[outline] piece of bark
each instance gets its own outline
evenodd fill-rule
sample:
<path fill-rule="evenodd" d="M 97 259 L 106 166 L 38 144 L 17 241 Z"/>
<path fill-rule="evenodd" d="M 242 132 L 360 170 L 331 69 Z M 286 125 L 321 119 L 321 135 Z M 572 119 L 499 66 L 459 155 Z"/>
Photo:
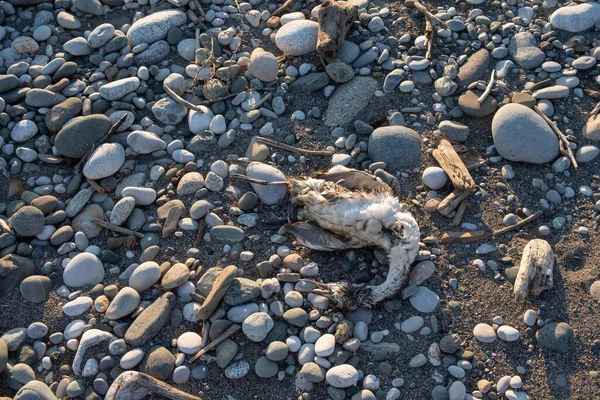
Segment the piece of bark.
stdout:
<path fill-rule="evenodd" d="M 457 226 L 459 225 L 461 221 L 465 211 L 466 211 L 467 203 L 466 199 L 459 204 L 456 214 L 454 217 L 452 223 L 452 225 Z"/>
<path fill-rule="evenodd" d="M 169 236 L 173 232 L 177 229 L 177 225 L 182 213 L 182 209 L 179 207 L 173 207 L 169 210 L 162 232 L 162 237 L 165 238 Z"/>
<path fill-rule="evenodd" d="M 138 400 L 148 398 L 151 392 L 156 396 L 174 400 L 201 400 L 200 397 L 194 396 L 173 387 L 147 374 L 135 371 L 124 371 L 113 382 L 105 396 L 105 400 Z"/>
<path fill-rule="evenodd" d="M 467 168 L 462 160 L 454 149 L 452 145 L 448 140 L 442 139 L 438 145 L 437 149 L 433 150 L 433 156 L 449 177 L 455 188 L 463 191 L 467 191 L 471 192 L 476 190 L 476 185 Z"/>
<path fill-rule="evenodd" d="M 539 295 L 542 291 L 549 290 L 553 287 L 553 279 L 554 257 L 553 252 L 549 244 L 545 240 L 539 239 L 534 239 L 527 244 L 524 249 L 519 269 L 514 286 L 514 293 L 516 298 L 526 299 L 530 293 L 535 296 Z"/>
<path fill-rule="evenodd" d="M 479 156 L 479 152 L 475 149 L 461 144 L 453 144 L 453 147 L 465 165 L 468 171 L 479 167 L 484 164 L 484 160 Z"/>
<path fill-rule="evenodd" d="M 453 244 L 457 243 L 464 244 L 471 243 L 476 241 L 483 240 L 490 238 L 491 236 L 488 232 L 480 231 L 462 232 L 458 232 L 450 231 L 448 232 L 444 232 L 440 239 L 440 243 L 447 244 Z"/>
<path fill-rule="evenodd" d="M 322 57 L 329 59 L 335 58 L 345 39 L 346 34 L 349 28 L 358 16 L 358 6 L 349 3 L 338 1 L 326 0 L 320 7 L 318 12 L 319 28 L 316 51 Z"/>
<path fill-rule="evenodd" d="M 204 321 L 211 317 L 222 299 L 231 285 L 237 273 L 237 266 L 227 266 L 217 278 L 203 304 L 196 314 L 197 319 Z"/>
<path fill-rule="evenodd" d="M 103 227 L 113 231 L 129 235 L 133 235 L 138 238 L 143 238 L 144 234 L 130 230 L 126 228 L 121 227 L 99 219 L 97 218 L 92 218 L 92 222 Z"/>
<path fill-rule="evenodd" d="M 517 229 L 526 224 L 533 221 L 539 217 L 543 214 L 542 211 L 539 211 L 527 217 L 515 224 L 516 225 L 509 226 L 493 232 L 493 236 L 497 236 Z"/>
<path fill-rule="evenodd" d="M 441 215 L 446 216 L 448 215 L 459 206 L 460 203 L 471 195 L 471 192 L 456 189 L 440 202 L 438 206 L 438 211 Z"/>

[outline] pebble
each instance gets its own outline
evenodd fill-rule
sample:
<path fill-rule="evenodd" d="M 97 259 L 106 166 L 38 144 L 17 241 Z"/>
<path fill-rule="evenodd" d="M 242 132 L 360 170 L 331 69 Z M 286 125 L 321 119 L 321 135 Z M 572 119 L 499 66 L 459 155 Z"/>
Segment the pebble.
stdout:
<path fill-rule="evenodd" d="M 275 43 L 279 49 L 285 54 L 291 56 L 298 56 L 310 53 L 316 50 L 318 30 L 318 25 L 316 22 L 305 20 L 295 20 L 286 24 L 278 30 L 275 39 Z"/>
<path fill-rule="evenodd" d="M 423 171 L 422 178 L 423 183 L 432 190 L 436 190 L 440 189 L 445 186 L 448 179 L 448 177 L 444 170 L 438 167 L 428 167 Z"/>
<path fill-rule="evenodd" d="M 256 342 L 260 342 L 264 340 L 273 327 L 274 323 L 270 316 L 266 313 L 262 312 L 258 312 L 248 316 L 243 322 L 242 329 L 245 335 L 251 340 Z"/>
<path fill-rule="evenodd" d="M 63 280 L 66 285 L 74 288 L 92 286 L 102 282 L 104 278 L 105 274 L 104 268 L 101 261 L 93 254 L 85 252 L 77 255 L 69 261 L 63 273 Z"/>
<path fill-rule="evenodd" d="M 426 313 L 431 313 L 436 309 L 439 302 L 439 296 L 429 289 L 423 286 L 419 286 L 415 294 L 408 299 L 412 307 L 421 312 Z"/>
<path fill-rule="evenodd" d="M 344 365 L 335 366 L 328 370 L 326 374 L 326 380 L 328 384 L 334 387 L 339 388 L 347 388 L 356 384 L 358 380 L 359 375 L 357 370 L 352 366 L 348 364 L 342 364 Z"/>
<path fill-rule="evenodd" d="M 497 337 L 495 332 L 493 328 L 489 325 L 484 323 L 479 323 L 481 324 L 477 324 L 473 330 L 473 334 L 478 341 L 485 343 L 490 343 L 495 341 Z"/>

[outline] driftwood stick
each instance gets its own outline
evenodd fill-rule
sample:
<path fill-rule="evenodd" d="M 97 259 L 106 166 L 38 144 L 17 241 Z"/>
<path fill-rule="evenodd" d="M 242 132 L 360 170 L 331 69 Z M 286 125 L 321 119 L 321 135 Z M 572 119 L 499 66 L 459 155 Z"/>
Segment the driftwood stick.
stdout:
<path fill-rule="evenodd" d="M 210 343 L 193 356 L 190 362 L 193 362 L 209 351 L 216 347 L 219 344 L 241 329 L 241 325 L 235 324 L 229 328 L 218 337 L 216 338 Z"/>
<path fill-rule="evenodd" d="M 480 104 L 487 98 L 496 82 L 495 75 L 496 69 L 495 71 L 495 67 L 492 71 L 491 75 L 490 80 L 483 94 L 478 98 L 477 102 Z"/>
<path fill-rule="evenodd" d="M 100 139 L 97 143 L 98 146 L 106 142 L 112 134 L 116 133 L 118 129 L 125 121 L 128 115 L 127 113 L 124 113 L 110 128 L 105 136 Z M 96 146 L 93 144 L 91 149 L 84 156 L 78 163 L 75 167 L 75 171 L 80 171 L 83 167 L 85 163 L 89 158 L 94 150 Z"/>
<path fill-rule="evenodd" d="M 208 320 L 203 322 L 203 327 L 201 336 L 202 338 L 201 346 L 200 350 L 206 347 L 208 343 L 209 337 L 210 323 Z"/>
<path fill-rule="evenodd" d="M 438 206 L 438 211 L 441 215 L 446 216 L 448 215 L 459 206 L 460 203 L 471 195 L 471 192 L 456 189 L 446 197 L 446 198 L 442 200 Z"/>
<path fill-rule="evenodd" d="M 263 180 L 256 178 L 252 178 L 245 175 L 237 174 L 230 174 L 229 177 L 234 180 L 241 181 L 263 185 L 286 185 L 289 183 L 286 181 L 269 181 Z"/>
<path fill-rule="evenodd" d="M 358 6 L 347 2 L 327 0 L 321 4 L 318 10 L 319 29 L 318 34 L 316 50 L 318 55 L 322 58 L 329 59 L 335 58 L 344 41 L 346 35 L 351 25 L 358 17 Z"/>
<path fill-rule="evenodd" d="M 543 214 L 542 211 L 539 211 L 527 217 L 517 223 L 517 224 L 500 229 L 501 230 L 494 231 L 492 235 L 495 236 L 501 235 L 508 232 L 515 230 L 535 220 L 541 216 Z"/>
<path fill-rule="evenodd" d="M 526 299 L 530 293 L 535 297 L 543 291 L 552 289 L 553 285 L 553 270 L 555 262 L 554 255 L 549 243 L 541 239 L 533 239 L 524 248 L 517 276 L 515 280 L 514 289 L 514 294 L 516 299 Z"/>
<path fill-rule="evenodd" d="M 261 106 L 267 101 L 272 98 L 273 95 L 272 92 L 269 92 L 258 102 L 251 108 L 251 110 L 255 110 L 259 108 Z"/>
<path fill-rule="evenodd" d="M 290 8 L 294 1 L 295 0 L 286 0 L 283 5 L 276 10 L 270 15 L 272 16 L 276 16 L 286 11 Z"/>
<path fill-rule="evenodd" d="M 566 137 L 550 119 L 537 107 L 539 106 L 534 106 L 534 110 L 540 115 L 551 128 L 565 146 L 568 153 L 568 157 L 569 157 L 575 169 L 579 168 L 576 160 L 570 147 L 570 143 Z"/>
<path fill-rule="evenodd" d="M 417 0 L 407 0 L 404 4 L 408 7 L 412 7 L 417 9 L 419 11 L 425 16 L 429 18 L 434 25 L 438 25 L 444 27 L 445 27 L 445 25 L 438 17 L 433 14 L 422 4 Z"/>
<path fill-rule="evenodd" d="M 426 17 L 426 21 L 425 34 L 428 39 L 427 48 L 426 55 L 425 53 L 425 58 L 429 60 L 431 58 L 431 54 L 433 42 L 435 37 L 435 32 L 433 28 L 433 25 L 430 18 Z"/>
<path fill-rule="evenodd" d="M 103 227 L 114 231 L 117 232 L 129 235 L 133 235 L 138 238 L 143 238 L 144 236 L 142 233 L 130 230 L 110 223 L 99 219 L 98 218 L 94 218 L 93 217 L 92 222 Z"/>
<path fill-rule="evenodd" d="M 472 177 L 464 163 L 449 141 L 442 138 L 437 148 L 431 153 L 449 177 L 456 189 L 471 192 L 476 190 L 476 185 Z"/>
<path fill-rule="evenodd" d="M 445 244 L 453 244 L 457 243 L 462 244 L 466 244 L 481 240 L 487 239 L 491 237 L 490 233 L 482 231 L 460 232 L 448 231 L 450 232 L 444 232 L 440 239 L 440 243 Z"/>
<path fill-rule="evenodd" d="M 93 189 L 97 192 L 101 194 L 105 194 L 106 193 L 105 189 L 101 186 L 94 180 L 87 178 L 86 179 L 87 181 Z"/>
<path fill-rule="evenodd" d="M 211 105 L 216 102 L 222 101 L 236 96 L 240 93 L 233 93 L 217 99 L 211 100 L 207 100 L 199 103 L 200 105 L 204 105 L 206 106 Z"/>
<path fill-rule="evenodd" d="M 191 109 L 200 113 L 204 113 L 204 112 L 200 107 L 189 102 L 184 99 L 175 92 L 169 87 L 167 85 L 163 85 L 163 88 L 167 94 L 173 98 L 177 103 L 187 108 L 187 109 Z"/>
<path fill-rule="evenodd" d="M 452 224 L 452 225 L 457 226 L 459 225 L 466 210 L 467 205 L 467 201 L 465 198 L 459 205 L 457 209 L 456 214 L 453 219 Z"/>
<path fill-rule="evenodd" d="M 201 398 L 187 393 L 173 387 L 149 375 L 136 371 L 125 371 L 118 376 L 112 384 L 105 396 L 105 400 L 127 400 L 145 398 L 151 392 L 160 397 L 164 397 L 173 400 L 201 400 Z"/>
<path fill-rule="evenodd" d="M 274 140 L 258 136 L 256 138 L 256 142 L 266 144 L 266 145 L 285 150 L 295 153 L 300 154 L 312 155 L 325 156 L 330 156 L 334 154 L 333 152 L 329 151 L 319 151 L 304 149 L 297 148 L 289 145 L 278 142 Z"/>

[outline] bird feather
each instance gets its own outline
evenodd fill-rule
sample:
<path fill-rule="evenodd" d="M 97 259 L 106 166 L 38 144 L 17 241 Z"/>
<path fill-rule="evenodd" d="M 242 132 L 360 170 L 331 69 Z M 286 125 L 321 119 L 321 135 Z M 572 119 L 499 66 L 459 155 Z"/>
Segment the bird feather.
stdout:
<path fill-rule="evenodd" d="M 290 224 L 285 226 L 287 231 L 295 235 L 298 241 L 305 246 L 315 250 L 328 251 L 334 251 L 355 248 L 360 248 L 364 246 L 360 241 L 354 238 L 342 238 L 335 234 L 324 230 L 308 222 L 297 222 L 299 223 Z"/>
<path fill-rule="evenodd" d="M 328 181 L 334 182 L 341 186 L 351 190 L 380 191 L 392 194 L 391 188 L 379 178 L 372 175 L 366 172 L 357 170 L 353 170 L 346 168 L 334 168 L 329 171 L 318 175 L 318 178 Z"/>

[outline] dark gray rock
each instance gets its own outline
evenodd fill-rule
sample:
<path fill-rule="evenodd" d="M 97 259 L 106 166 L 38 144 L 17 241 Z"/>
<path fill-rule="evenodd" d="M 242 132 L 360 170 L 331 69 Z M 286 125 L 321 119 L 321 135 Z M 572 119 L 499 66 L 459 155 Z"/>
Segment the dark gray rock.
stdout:
<path fill-rule="evenodd" d="M 485 73 L 490 66 L 492 58 L 489 51 L 486 49 L 481 49 L 469 57 L 465 63 L 461 66 L 457 76 L 456 81 L 459 87 L 467 86 L 471 83 L 479 80 L 483 78 Z"/>
<path fill-rule="evenodd" d="M 377 162 L 385 162 L 388 168 L 395 170 L 400 170 L 412 168 L 416 165 L 420 157 L 421 139 L 417 132 L 409 128 L 401 126 L 390 126 L 376 129 L 370 136 L 368 144 L 368 153 L 372 161 Z"/>
<path fill-rule="evenodd" d="M 176 297 L 173 293 L 167 292 L 162 295 L 143 311 L 137 317 L 129 327 L 125 334 L 124 338 L 127 343 L 134 347 L 142 346 L 153 338 L 157 334 L 158 334 L 165 324 L 169 322 L 171 313 L 176 305 Z"/>
<path fill-rule="evenodd" d="M 63 155 L 74 158 L 82 158 L 91 147 L 107 134 L 111 124 L 108 117 L 104 115 L 90 115 L 76 118 L 60 130 L 55 139 L 55 146 L 58 152 Z"/>
<path fill-rule="evenodd" d="M 559 323 L 552 323 L 545 326 L 536 333 L 536 339 L 538 343 L 542 348 L 561 353 L 568 353 L 572 348 L 574 336 L 573 330 L 567 323 L 561 322 Z"/>

